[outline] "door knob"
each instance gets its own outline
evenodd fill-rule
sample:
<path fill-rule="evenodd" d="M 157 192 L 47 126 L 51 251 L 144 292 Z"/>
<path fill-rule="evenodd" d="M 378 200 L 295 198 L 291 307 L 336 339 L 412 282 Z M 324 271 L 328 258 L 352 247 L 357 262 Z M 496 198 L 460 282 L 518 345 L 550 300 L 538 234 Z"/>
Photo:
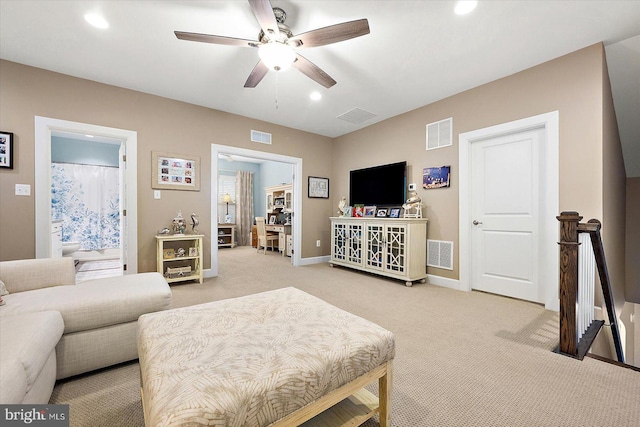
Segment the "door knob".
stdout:
<path fill-rule="evenodd" d="M 474 220 L 473 223 L 473 225 L 478 225 L 483 224 L 483 223 L 476 220 Z"/>

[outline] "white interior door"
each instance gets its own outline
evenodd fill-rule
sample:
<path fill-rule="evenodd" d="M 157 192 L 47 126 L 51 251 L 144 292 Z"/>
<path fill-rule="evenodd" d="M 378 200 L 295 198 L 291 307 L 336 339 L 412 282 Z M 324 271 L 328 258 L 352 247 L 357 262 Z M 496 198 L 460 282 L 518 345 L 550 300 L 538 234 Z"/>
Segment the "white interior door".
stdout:
<path fill-rule="evenodd" d="M 540 184 L 542 178 L 540 156 L 540 148 L 544 141 L 544 129 L 539 128 L 480 140 L 471 144 L 471 271 L 471 287 L 475 289 L 536 302 L 545 302 L 545 296 L 539 280 L 540 212 Z"/>

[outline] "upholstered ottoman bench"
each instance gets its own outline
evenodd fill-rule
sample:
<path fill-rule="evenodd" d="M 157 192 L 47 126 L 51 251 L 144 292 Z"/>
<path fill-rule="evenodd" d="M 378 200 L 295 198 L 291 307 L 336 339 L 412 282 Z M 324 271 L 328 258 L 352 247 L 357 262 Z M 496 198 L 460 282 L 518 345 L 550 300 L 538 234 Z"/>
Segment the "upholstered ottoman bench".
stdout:
<path fill-rule="evenodd" d="M 142 315 L 138 321 L 138 347 L 141 375 L 141 389 L 146 426 L 201 425 L 257 427 L 262 426 L 295 426 L 299 425 L 358 426 L 379 412 L 381 426 L 390 427 L 391 382 L 392 364 L 395 351 L 393 334 L 377 325 L 340 309 L 295 288 L 287 288 L 248 296 Z M 379 389 L 379 398 L 363 388 L 377 380 Z"/>

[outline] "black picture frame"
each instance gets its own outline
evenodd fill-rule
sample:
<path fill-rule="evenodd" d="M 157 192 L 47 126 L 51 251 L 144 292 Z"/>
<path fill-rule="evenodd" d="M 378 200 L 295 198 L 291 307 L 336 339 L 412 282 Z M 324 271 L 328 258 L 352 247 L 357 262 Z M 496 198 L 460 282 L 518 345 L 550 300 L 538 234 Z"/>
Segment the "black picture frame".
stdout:
<path fill-rule="evenodd" d="M 14 134 L 10 132 L 0 131 L 0 168 L 13 169 L 13 163 L 14 155 L 13 157 L 14 147 Z"/>
<path fill-rule="evenodd" d="M 329 178 L 326 178 L 310 176 L 308 178 L 308 198 L 318 198 L 329 199 Z"/>

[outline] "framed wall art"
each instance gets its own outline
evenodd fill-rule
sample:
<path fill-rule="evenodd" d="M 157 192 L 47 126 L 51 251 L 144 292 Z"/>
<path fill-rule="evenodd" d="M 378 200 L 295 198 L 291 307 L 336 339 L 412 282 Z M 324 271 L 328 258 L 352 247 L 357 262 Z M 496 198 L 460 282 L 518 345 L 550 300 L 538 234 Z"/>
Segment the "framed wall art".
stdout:
<path fill-rule="evenodd" d="M 13 169 L 13 146 L 14 135 L 10 132 L 0 131 L 0 168 Z"/>
<path fill-rule="evenodd" d="M 314 177 L 310 176 L 308 178 L 308 198 L 322 198 L 329 199 L 329 178 Z"/>
<path fill-rule="evenodd" d="M 423 169 L 423 189 L 427 189 L 444 188 L 450 186 L 450 166 L 443 166 L 441 167 L 437 167 L 427 168 Z"/>
<path fill-rule="evenodd" d="M 152 151 L 152 188 L 157 189 L 185 190 L 200 191 L 200 157 L 184 155 L 174 153 L 158 152 Z"/>

